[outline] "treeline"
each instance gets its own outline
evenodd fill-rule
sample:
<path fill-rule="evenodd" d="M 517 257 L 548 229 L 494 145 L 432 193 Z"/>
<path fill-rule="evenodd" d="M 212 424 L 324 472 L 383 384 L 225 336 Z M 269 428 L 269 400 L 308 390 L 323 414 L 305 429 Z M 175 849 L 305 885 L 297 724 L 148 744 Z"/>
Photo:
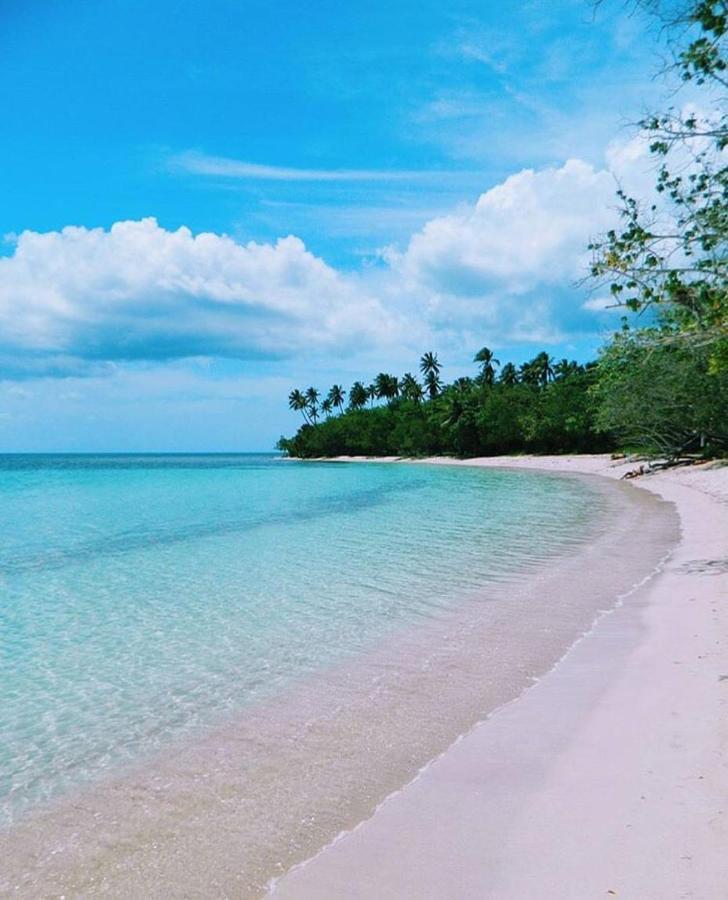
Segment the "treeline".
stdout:
<path fill-rule="evenodd" d="M 370 384 L 355 382 L 347 392 L 336 384 L 324 395 L 314 388 L 290 392 L 289 407 L 301 413 L 304 422 L 294 438 L 281 438 L 277 446 L 291 455 L 304 458 L 344 455 L 398 455 L 409 456 L 444 455 L 471 456 L 526 452 L 599 452 L 614 448 L 614 438 L 610 432 L 597 427 L 598 404 L 593 392 L 597 370 L 594 363 L 584 366 L 566 359 L 555 363 L 545 351 L 519 367 L 507 361 L 502 367 L 487 347 L 474 356 L 480 370 L 472 377 L 463 377 L 444 385 L 437 355 L 429 351 L 420 360 L 420 378 L 409 372 L 400 377 L 381 371 Z"/>
<path fill-rule="evenodd" d="M 620 225 L 591 243 L 593 285 L 610 292 L 615 306 L 643 315 L 641 328 L 624 326 L 603 348 L 597 362 L 582 366 L 564 359 L 555 365 L 545 352 L 521 366 L 499 365 L 487 347 L 477 353 L 478 374 L 443 386 L 438 358 L 430 352 L 421 358 L 420 378 L 380 373 L 369 386 L 358 382 L 349 389 L 347 409 L 343 389 L 336 384 L 320 402 L 316 389 L 292 392 L 289 404 L 303 414 L 305 422 L 293 439 L 282 438 L 278 447 L 296 456 L 327 456 L 340 454 L 401 455 L 453 454 L 465 456 L 520 452 L 589 452 L 621 447 L 676 459 L 685 455 L 725 455 L 728 451 L 728 85 L 728 1 L 692 0 L 674 6 L 654 0 L 636 0 L 637 6 L 658 14 L 673 57 L 672 71 L 701 95 L 701 102 L 648 114 L 639 124 L 657 168 L 654 190 L 648 200 L 617 193 Z"/>

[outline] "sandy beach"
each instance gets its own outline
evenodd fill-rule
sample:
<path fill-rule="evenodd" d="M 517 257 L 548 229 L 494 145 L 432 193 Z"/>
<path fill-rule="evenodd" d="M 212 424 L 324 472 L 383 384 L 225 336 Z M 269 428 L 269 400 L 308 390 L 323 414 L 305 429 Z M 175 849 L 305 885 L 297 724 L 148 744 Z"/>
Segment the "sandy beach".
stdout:
<path fill-rule="evenodd" d="M 634 480 L 635 489 L 652 491 L 678 508 L 682 532 L 680 542 L 663 568 L 576 643 L 556 667 L 513 702 L 493 714 L 421 772 L 413 782 L 383 803 L 371 818 L 271 886 L 275 898 L 518 898 L 585 898 L 614 896 L 640 899 L 728 898 L 728 468 L 708 464 L 662 471 Z M 427 460 L 436 464 L 525 467 L 619 478 L 636 464 L 603 456 L 485 458 L 465 461 Z"/>
<path fill-rule="evenodd" d="M 191 897 L 394 898 L 452 898 L 727 897 L 728 707 L 726 514 L 728 467 L 705 465 L 663 472 L 627 482 L 613 481 L 635 466 L 603 456 L 426 460 L 433 466 L 529 467 L 575 477 L 497 473 L 510 482 L 508 502 L 517 509 L 518 483 L 526 479 L 530 496 L 554 481 L 587 510 L 583 532 L 572 545 L 505 581 L 478 585 L 475 595 L 444 613 L 395 630 L 365 653 L 353 655 L 195 738 L 166 743 L 161 751 L 66 793 L 0 833 L 0 896 L 154 898 Z M 440 471 L 434 480 L 451 485 L 478 473 Z M 324 465 L 315 475 L 345 476 Z"/>

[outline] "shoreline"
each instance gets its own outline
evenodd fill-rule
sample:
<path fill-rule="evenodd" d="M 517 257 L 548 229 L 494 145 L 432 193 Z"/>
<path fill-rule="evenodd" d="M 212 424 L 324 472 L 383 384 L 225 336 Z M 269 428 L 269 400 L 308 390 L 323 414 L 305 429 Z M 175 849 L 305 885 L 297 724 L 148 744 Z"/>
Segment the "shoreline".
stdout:
<path fill-rule="evenodd" d="M 630 482 L 676 505 L 682 536 L 665 568 L 572 646 L 560 662 L 532 687 L 476 727 L 378 808 L 373 816 L 271 885 L 271 895 L 280 898 L 398 898 L 409 897 L 582 898 L 614 895 L 641 898 L 728 897 L 728 717 L 728 610 L 724 601 L 728 593 L 728 467 L 706 464 L 652 473 Z M 369 462 L 523 468 L 620 478 L 635 463 L 596 455 L 552 457 L 496 457 L 471 460 L 383 458 Z M 339 457 L 335 462 L 360 462 L 363 458 Z"/>
<path fill-rule="evenodd" d="M 651 495 L 583 476 L 573 477 L 586 483 L 604 518 L 585 544 L 586 535 L 561 557 L 517 574 L 513 581 L 493 582 L 442 618 L 392 634 L 388 640 L 357 661 L 333 669 L 250 717 L 238 717 L 201 740 L 173 745 L 145 765 L 67 796 L 0 837 L 6 860 L 0 890 L 13 890 L 15 896 L 189 896 L 261 897 L 271 876 L 281 875 L 372 815 L 386 797 L 396 793 L 496 710 L 512 703 L 548 672 L 614 602 L 655 566 L 676 537 L 676 515 Z M 278 751 L 260 761 L 253 750 L 261 740 Z M 508 590 L 508 604 L 481 602 L 504 591 Z M 577 582 L 590 585 L 586 594 L 570 589 Z M 636 553 L 638 536 L 649 536 L 645 548 Z M 299 798 L 300 773 L 306 774 L 306 788 Z M 278 728 L 292 716 L 293 731 Z M 286 737 L 279 745 L 269 740 L 275 733 Z M 342 770 L 336 759 L 350 760 Z M 621 558 L 619 570 L 611 562 Z"/>

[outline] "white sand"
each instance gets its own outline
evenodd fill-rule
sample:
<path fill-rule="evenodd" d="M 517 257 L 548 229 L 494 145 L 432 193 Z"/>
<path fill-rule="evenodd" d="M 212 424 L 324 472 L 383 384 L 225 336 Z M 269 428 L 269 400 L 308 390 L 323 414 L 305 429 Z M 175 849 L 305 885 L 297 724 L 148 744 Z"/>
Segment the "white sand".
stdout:
<path fill-rule="evenodd" d="M 390 898 L 507 898 L 511 900 L 619 897 L 649 900 L 728 898 L 728 467 L 699 466 L 654 474 L 632 482 L 677 504 L 682 524 L 682 540 L 664 569 L 594 627 L 547 676 L 454 745 L 402 791 L 388 799 L 370 819 L 280 880 L 273 890 L 275 898 L 335 898 L 383 900 Z M 613 463 L 605 456 L 527 457 L 470 460 L 469 465 L 529 467 L 618 477 L 635 464 Z"/>

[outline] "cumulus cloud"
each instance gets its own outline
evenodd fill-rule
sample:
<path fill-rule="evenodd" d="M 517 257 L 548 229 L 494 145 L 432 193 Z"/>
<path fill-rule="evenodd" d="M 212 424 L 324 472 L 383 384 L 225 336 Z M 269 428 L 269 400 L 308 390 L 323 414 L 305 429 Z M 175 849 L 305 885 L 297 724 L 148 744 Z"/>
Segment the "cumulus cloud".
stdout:
<path fill-rule="evenodd" d="M 398 324 L 374 297 L 309 252 L 298 237 L 285 237 L 273 244 L 239 243 L 228 237 L 210 233 L 193 234 L 186 228 L 168 232 L 151 219 L 115 223 L 109 230 L 72 227 L 49 233 L 24 232 L 17 237 L 13 255 L 0 259 L 0 358 L 23 352 L 25 365 L 65 366 L 70 359 L 99 360 L 169 359 L 201 355 L 245 357 L 286 356 L 304 349 L 341 351 L 380 339 L 383 332 L 397 334 Z"/>
<path fill-rule="evenodd" d="M 614 180 L 607 170 L 598 170 L 579 160 L 570 160 L 561 167 L 536 171 L 528 169 L 509 177 L 501 184 L 482 194 L 475 205 L 431 221 L 413 237 L 403 255 L 391 254 L 391 261 L 406 277 L 428 283 L 448 293 L 477 294 L 485 285 L 506 284 L 511 293 L 523 292 L 539 283 L 555 283 L 576 275 L 584 265 L 586 237 L 605 223 L 609 200 L 614 194 Z"/>
<path fill-rule="evenodd" d="M 560 167 L 521 171 L 481 195 L 474 205 L 463 207 L 449 215 L 434 218 L 412 237 L 404 251 L 389 248 L 385 257 L 408 291 L 426 297 L 431 318 L 442 323 L 470 319 L 471 325 L 486 327 L 504 339 L 558 340 L 573 327 L 594 327 L 594 317 L 585 317 L 583 299 L 573 284 L 587 273 L 589 237 L 607 227 L 613 220 L 614 175 L 606 168 L 597 169 L 581 160 L 570 160 Z"/>
<path fill-rule="evenodd" d="M 69 227 L 50 233 L 25 232 L 14 238 L 13 253 L 0 259 L 0 374 L 12 378 L 103 371 L 126 360 L 166 360 L 196 357 L 272 358 L 308 354 L 388 353 L 415 344 L 460 347 L 486 342 L 495 345 L 526 341 L 551 343 L 592 334 L 613 324 L 613 311 L 575 286 L 588 269 L 588 239 L 614 224 L 615 183 L 644 184 L 648 157 L 643 139 L 610 146 L 603 168 L 573 158 L 560 166 L 520 171 L 449 214 L 433 217 L 401 247 L 384 250 L 384 265 L 350 273 L 338 271 L 310 252 L 298 237 L 289 236 L 272 243 L 240 243 L 225 235 L 164 230 L 153 218 L 117 223 L 107 230 Z"/>

